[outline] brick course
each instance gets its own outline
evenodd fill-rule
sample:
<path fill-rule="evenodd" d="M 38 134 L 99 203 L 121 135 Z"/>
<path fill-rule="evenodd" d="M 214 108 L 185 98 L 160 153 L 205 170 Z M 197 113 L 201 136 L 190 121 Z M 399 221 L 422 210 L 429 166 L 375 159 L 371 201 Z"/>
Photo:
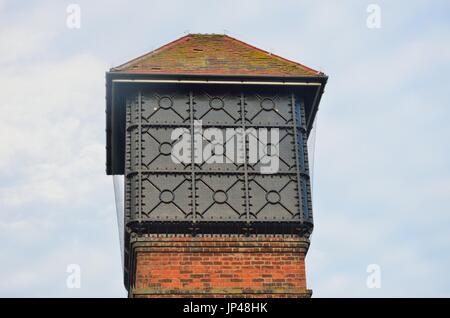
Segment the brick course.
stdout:
<path fill-rule="evenodd" d="M 261 236 L 249 236 L 229 235 L 223 236 L 215 235 L 205 236 L 171 235 L 167 236 L 149 235 L 132 239 L 131 245 L 131 264 L 132 274 L 130 278 L 131 286 L 129 292 L 130 297 L 309 297 L 312 293 L 306 288 L 305 267 L 304 259 L 309 243 L 307 239 L 296 236 L 269 235 Z"/>

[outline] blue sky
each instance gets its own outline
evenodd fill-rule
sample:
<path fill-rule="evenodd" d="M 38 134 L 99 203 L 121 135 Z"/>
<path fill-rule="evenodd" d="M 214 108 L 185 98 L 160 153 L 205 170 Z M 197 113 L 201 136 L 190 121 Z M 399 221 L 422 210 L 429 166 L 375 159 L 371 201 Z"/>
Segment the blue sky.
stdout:
<path fill-rule="evenodd" d="M 105 94 L 104 71 L 182 36 L 186 33 L 226 33 L 241 40 L 323 71 L 330 77 L 318 114 L 313 193 L 315 229 L 307 259 L 308 284 L 316 297 L 450 297 L 450 146 L 450 92 L 447 78 L 450 68 L 450 4 L 446 1 L 338 1 L 227 1 L 42 1 L 0 1 L 0 215 L 0 297 L 39 297 L 124 297 L 112 179 L 105 175 Z M 72 2 L 81 7 L 81 29 L 66 28 L 66 8 Z M 73 263 L 81 266 L 81 289 L 66 288 L 67 265 Z M 367 29 L 367 5 L 377 3 L 381 9 L 381 29 Z M 368 264 L 379 264 L 381 271 L 381 289 L 366 288 Z"/>

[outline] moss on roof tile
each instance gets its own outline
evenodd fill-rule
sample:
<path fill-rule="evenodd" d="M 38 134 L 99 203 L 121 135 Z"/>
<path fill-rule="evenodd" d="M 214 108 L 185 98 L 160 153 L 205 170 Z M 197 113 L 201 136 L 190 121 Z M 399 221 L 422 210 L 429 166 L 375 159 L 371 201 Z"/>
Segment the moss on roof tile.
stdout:
<path fill-rule="evenodd" d="M 154 74 L 193 74 L 216 75 L 250 75 L 261 76 L 265 75 L 278 76 L 317 76 L 321 73 L 303 65 L 286 59 L 255 47 L 226 35 L 212 34 L 189 34 L 142 56 L 110 70 L 117 72 L 130 72 Z"/>

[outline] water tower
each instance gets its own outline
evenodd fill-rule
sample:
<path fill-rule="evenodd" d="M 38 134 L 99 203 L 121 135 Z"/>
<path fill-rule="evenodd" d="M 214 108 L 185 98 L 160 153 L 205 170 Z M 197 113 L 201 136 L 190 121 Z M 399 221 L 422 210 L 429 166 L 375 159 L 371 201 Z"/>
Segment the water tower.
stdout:
<path fill-rule="evenodd" d="M 303 65 L 270 53 L 226 35 L 206 34 L 190 34 L 106 72 L 106 112 L 107 152 L 106 169 L 108 175 L 123 175 L 124 185 L 123 231 L 124 239 L 124 282 L 130 297 L 309 297 L 312 293 L 306 287 L 305 260 L 313 224 L 307 142 L 327 79 L 326 75 Z M 273 158 L 278 155 L 276 169 L 264 172 L 267 157 Z M 225 160 L 209 160 L 207 153 Z M 187 156 L 188 160 L 177 160 L 177 155 Z"/>

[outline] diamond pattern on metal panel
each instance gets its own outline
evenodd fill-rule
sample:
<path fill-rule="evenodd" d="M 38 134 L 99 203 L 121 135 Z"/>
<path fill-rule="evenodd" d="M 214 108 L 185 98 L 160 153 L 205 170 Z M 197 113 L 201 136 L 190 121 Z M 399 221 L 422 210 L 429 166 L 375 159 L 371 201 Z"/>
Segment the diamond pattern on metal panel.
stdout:
<path fill-rule="evenodd" d="M 228 172 L 238 171 L 243 172 L 244 148 L 243 140 L 244 136 L 243 131 L 226 134 L 226 129 L 215 129 L 220 137 L 214 136 L 206 136 L 205 134 L 201 137 L 203 148 L 202 154 L 203 162 L 196 165 L 196 167 L 203 171 L 230 171 Z M 239 152 L 242 152 L 242 160 L 238 161 L 237 157 Z M 216 154 L 220 158 L 215 158 Z M 241 144 L 238 140 L 242 140 Z M 223 147 L 219 146 L 221 143 Z"/>
<path fill-rule="evenodd" d="M 179 139 L 172 141 L 171 138 L 171 134 L 174 128 L 168 127 L 162 127 L 154 128 L 144 127 L 142 130 L 142 168 L 149 170 L 183 170 L 187 169 L 187 164 L 183 163 L 184 162 L 177 163 L 172 160 L 172 150 L 173 146 Z"/>
<path fill-rule="evenodd" d="M 212 94 L 204 92 L 205 93 L 196 94 L 194 101 L 194 120 L 202 120 L 204 125 L 231 124 L 236 124 L 241 122 L 241 117 L 240 96 L 231 94 L 224 93 Z"/>
<path fill-rule="evenodd" d="M 299 221 L 300 219 L 298 209 L 298 194 L 295 176 L 281 175 L 253 175 L 249 181 L 250 207 L 250 218 L 256 221 Z"/>
<path fill-rule="evenodd" d="M 183 123 L 189 121 L 189 99 L 185 94 L 173 93 L 167 92 L 169 93 L 144 93 L 142 96 L 142 118 L 144 123 L 152 123 L 156 124 L 171 123 Z"/>
<path fill-rule="evenodd" d="M 188 177 L 181 175 L 159 175 L 146 175 L 143 177 L 142 184 L 143 197 L 142 202 L 143 205 L 142 212 L 144 218 L 156 221 L 175 220 L 184 220 L 192 218 L 191 200 L 190 193 L 191 182 Z"/>
<path fill-rule="evenodd" d="M 237 221 L 245 221 L 246 217 L 244 208 L 245 204 L 244 187 L 244 181 L 241 175 L 231 175 L 209 174 L 207 175 L 200 175 L 196 181 L 198 202 L 197 209 L 198 220 L 205 220 L 228 221 L 232 220 Z"/>
<path fill-rule="evenodd" d="M 245 97 L 246 105 L 246 121 L 251 124 L 268 125 L 284 125 L 292 122 L 292 110 L 290 106 L 290 100 L 289 95 L 275 96 L 271 96 L 255 94 L 251 94 Z"/>
<path fill-rule="evenodd" d="M 250 156 L 250 151 L 255 152 L 257 151 L 263 154 L 263 155 L 259 157 L 256 163 L 248 163 L 249 170 L 256 171 L 261 171 L 261 166 L 268 166 L 268 159 L 274 154 L 278 151 L 279 155 L 279 172 L 295 172 L 296 166 L 294 143 L 293 129 L 287 129 L 279 128 L 279 141 L 275 143 L 271 143 L 270 133 L 268 133 L 267 143 L 262 142 L 258 135 L 253 132 L 249 134 L 258 141 L 258 150 L 252 149 L 251 146 L 248 150 L 248 154 L 247 157 Z"/>
<path fill-rule="evenodd" d="M 302 102 L 290 94 L 247 93 L 214 89 L 203 91 L 178 91 L 162 89 L 142 92 L 128 97 L 126 105 L 127 109 L 126 159 L 125 214 L 126 222 L 138 221 L 241 222 L 312 222 L 311 201 L 307 155 L 304 110 Z M 243 146 L 245 162 L 236 162 L 236 158 L 226 158 L 227 163 L 215 163 L 207 162 L 208 157 L 194 165 L 187 163 L 176 163 L 171 160 L 172 149 L 175 142 L 170 139 L 173 129 L 182 127 L 189 136 L 194 136 L 193 120 L 202 120 L 203 129 L 213 128 L 225 137 L 224 154 L 231 147 L 238 151 L 236 135 L 232 140 L 224 134 L 226 127 L 248 132 Z M 254 151 L 269 155 L 279 150 L 279 171 L 274 174 L 261 174 L 261 168 L 268 164 L 260 158 L 255 162 L 251 162 L 250 157 Z M 279 142 L 272 143 L 269 133 L 267 147 L 261 136 L 257 135 L 258 146 L 255 150 L 249 143 L 249 138 L 260 129 L 279 128 Z M 216 141 L 216 136 L 201 136 L 204 151 L 208 143 Z M 190 151 L 196 146 L 193 142 Z"/>

